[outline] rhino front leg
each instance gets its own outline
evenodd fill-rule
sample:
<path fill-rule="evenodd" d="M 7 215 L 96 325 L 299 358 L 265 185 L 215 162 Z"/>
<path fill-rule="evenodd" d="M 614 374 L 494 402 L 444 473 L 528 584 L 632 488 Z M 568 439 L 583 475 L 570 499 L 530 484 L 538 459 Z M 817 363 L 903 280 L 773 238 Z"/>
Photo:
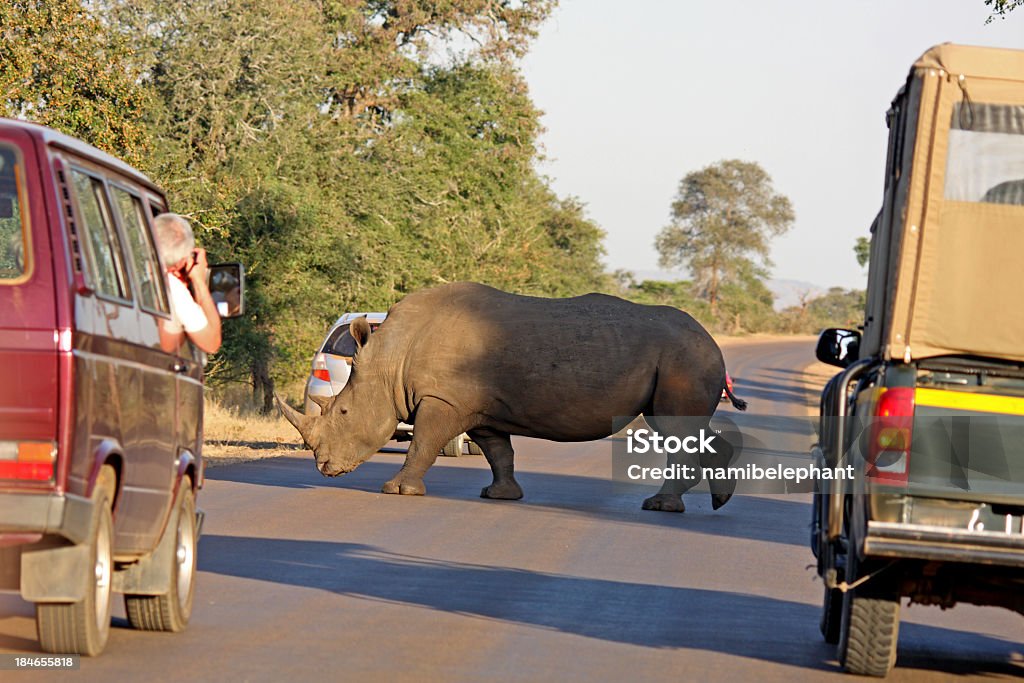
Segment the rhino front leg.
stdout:
<path fill-rule="evenodd" d="M 480 497 L 494 499 L 517 500 L 523 497 L 523 491 L 514 478 L 514 451 L 511 444 L 510 435 L 486 429 L 472 430 L 468 433 L 473 441 L 479 445 L 492 470 L 493 480 L 492 484 L 482 489 Z"/>
<path fill-rule="evenodd" d="M 427 490 L 422 479 L 425 473 L 435 461 L 444 445 L 464 429 L 451 405 L 435 399 L 424 399 L 417 409 L 413 437 L 403 466 L 399 472 L 382 486 L 382 492 L 387 494 L 424 495 Z"/>

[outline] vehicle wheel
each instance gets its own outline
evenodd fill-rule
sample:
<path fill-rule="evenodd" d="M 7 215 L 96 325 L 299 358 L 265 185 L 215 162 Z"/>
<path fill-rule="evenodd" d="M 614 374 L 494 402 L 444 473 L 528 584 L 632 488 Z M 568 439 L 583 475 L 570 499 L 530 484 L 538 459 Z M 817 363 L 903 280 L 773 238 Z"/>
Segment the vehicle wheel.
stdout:
<path fill-rule="evenodd" d="M 455 437 L 444 446 L 442 450 L 442 455 L 452 457 L 458 457 L 462 455 L 462 449 L 464 441 L 464 434 L 460 434 Z"/>
<path fill-rule="evenodd" d="M 892 670 L 896 660 L 899 623 L 899 598 L 867 597 L 859 594 L 856 588 L 844 594 L 838 649 L 838 661 L 845 671 L 855 674 L 884 677 Z"/>
<path fill-rule="evenodd" d="M 467 440 L 466 442 L 467 446 L 467 450 L 469 454 L 474 455 L 482 455 L 483 451 L 479 445 L 473 441 Z"/>
<path fill-rule="evenodd" d="M 826 586 L 824 590 L 824 595 L 821 619 L 819 625 L 824 641 L 830 644 L 838 644 L 840 636 L 843 602 L 843 593 L 837 589 L 831 589 Z"/>
<path fill-rule="evenodd" d="M 116 474 L 112 467 L 104 466 L 100 470 L 93 495 L 94 509 L 93 526 L 95 530 L 89 549 L 91 575 L 82 577 L 89 585 L 84 599 L 74 603 L 36 603 L 36 617 L 38 639 L 43 650 L 51 653 L 93 656 L 100 654 L 106 645 L 110 631 L 113 558 L 112 500 L 116 489 Z"/>
<path fill-rule="evenodd" d="M 132 627 L 140 630 L 180 632 L 186 628 L 192 611 L 196 570 L 198 535 L 195 508 L 195 498 L 190 477 L 184 477 L 181 482 L 176 509 L 172 515 L 168 529 L 164 533 L 175 533 L 175 551 L 172 557 L 171 588 L 167 594 L 157 596 L 145 595 L 124 595 L 128 620 Z"/>

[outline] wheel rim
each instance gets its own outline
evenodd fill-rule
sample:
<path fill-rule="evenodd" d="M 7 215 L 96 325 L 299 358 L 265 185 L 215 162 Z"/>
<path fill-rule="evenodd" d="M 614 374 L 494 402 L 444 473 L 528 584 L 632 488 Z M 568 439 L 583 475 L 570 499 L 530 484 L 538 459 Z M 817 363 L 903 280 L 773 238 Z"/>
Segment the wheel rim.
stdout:
<path fill-rule="evenodd" d="M 97 628 L 102 631 L 109 622 L 109 616 L 111 589 L 111 572 L 112 568 L 111 535 L 110 524 L 100 523 L 97 535 L 96 561 L 94 567 L 95 616 Z"/>
<path fill-rule="evenodd" d="M 184 507 L 178 521 L 176 556 L 177 568 L 177 594 L 179 605 L 183 613 L 187 611 L 189 605 L 195 566 L 195 529 L 194 516 L 190 515 L 188 509 Z"/>

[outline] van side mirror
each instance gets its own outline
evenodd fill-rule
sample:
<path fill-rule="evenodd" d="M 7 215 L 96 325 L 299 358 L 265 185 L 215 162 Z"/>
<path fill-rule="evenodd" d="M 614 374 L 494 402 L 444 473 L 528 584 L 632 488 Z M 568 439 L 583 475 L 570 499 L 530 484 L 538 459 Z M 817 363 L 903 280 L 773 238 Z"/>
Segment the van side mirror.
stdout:
<path fill-rule="evenodd" d="M 816 349 L 816 356 L 819 361 L 845 369 L 859 358 L 859 347 L 862 335 L 857 331 L 838 328 L 830 328 L 823 331 L 819 338 Z"/>
<path fill-rule="evenodd" d="M 244 290 L 245 276 L 243 263 L 227 263 L 209 266 L 208 275 L 209 288 L 219 314 L 223 318 L 232 318 L 241 316 L 245 313 L 244 296 Z"/>

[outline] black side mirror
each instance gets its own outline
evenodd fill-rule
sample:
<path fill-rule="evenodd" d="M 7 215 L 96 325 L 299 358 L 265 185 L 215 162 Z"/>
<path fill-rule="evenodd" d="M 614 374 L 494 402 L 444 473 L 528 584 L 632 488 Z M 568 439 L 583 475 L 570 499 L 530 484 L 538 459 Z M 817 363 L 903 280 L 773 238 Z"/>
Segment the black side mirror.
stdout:
<path fill-rule="evenodd" d="M 819 338 L 816 349 L 816 356 L 819 361 L 845 369 L 859 358 L 859 346 L 861 339 L 861 334 L 857 331 L 838 328 L 830 328 L 823 331 Z"/>
<path fill-rule="evenodd" d="M 208 281 L 210 291 L 221 318 L 230 318 L 242 316 L 245 310 L 244 301 L 244 287 L 245 279 L 244 266 L 240 263 L 229 263 L 225 264 L 217 264 L 209 266 Z"/>

